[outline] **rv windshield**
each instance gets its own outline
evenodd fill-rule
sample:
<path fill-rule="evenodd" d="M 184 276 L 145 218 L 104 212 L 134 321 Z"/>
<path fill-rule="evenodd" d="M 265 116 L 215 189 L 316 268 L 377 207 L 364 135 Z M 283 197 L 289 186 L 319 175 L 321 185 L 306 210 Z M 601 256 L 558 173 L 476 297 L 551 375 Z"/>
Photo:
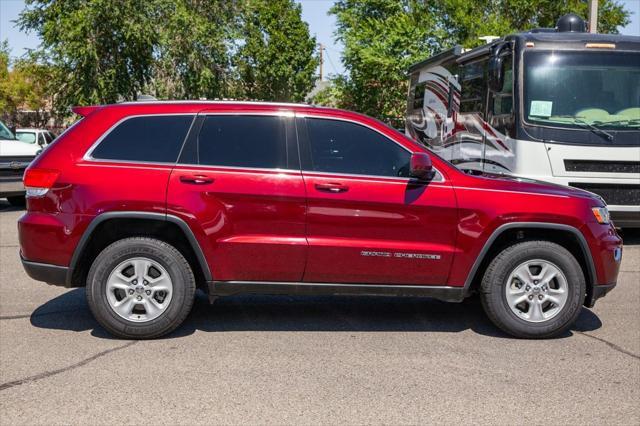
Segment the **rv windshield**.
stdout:
<path fill-rule="evenodd" d="M 619 131 L 640 130 L 640 52 L 615 52 L 598 50 L 594 51 L 528 51 L 524 57 L 524 118 L 528 123 L 554 127 L 588 129 L 613 142 L 614 136 L 611 132 Z"/>

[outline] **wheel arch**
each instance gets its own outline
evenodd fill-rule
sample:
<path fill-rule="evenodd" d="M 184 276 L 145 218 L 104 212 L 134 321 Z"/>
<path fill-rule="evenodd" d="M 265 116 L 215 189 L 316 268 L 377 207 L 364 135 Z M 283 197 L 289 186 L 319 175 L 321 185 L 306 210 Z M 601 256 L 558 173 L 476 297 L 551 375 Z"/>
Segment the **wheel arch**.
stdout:
<path fill-rule="evenodd" d="M 521 241 L 536 239 L 541 239 L 554 242 L 570 250 L 579 262 L 585 276 L 587 290 L 586 301 L 591 300 L 591 295 L 597 279 L 595 265 L 585 237 L 578 229 L 570 225 L 538 222 L 514 222 L 501 225 L 494 231 L 484 244 L 471 269 L 464 284 L 465 294 L 470 295 L 477 287 L 488 265 L 495 254 L 508 246 Z"/>
<path fill-rule="evenodd" d="M 173 245 L 187 258 L 196 276 L 198 283 L 204 287 L 208 281 L 212 281 L 212 275 L 205 256 L 199 243 L 189 225 L 179 217 L 162 213 L 130 211 L 110 212 L 101 214 L 93 219 L 83 234 L 75 249 L 70 262 L 66 280 L 68 287 L 81 287 L 85 285 L 86 275 L 93 257 L 109 244 L 119 239 L 134 236 L 144 236 L 155 237 Z M 117 225 L 123 225 L 136 226 L 133 230 L 129 229 L 125 230 Z M 107 231 L 106 235 L 102 235 L 101 230 Z"/>

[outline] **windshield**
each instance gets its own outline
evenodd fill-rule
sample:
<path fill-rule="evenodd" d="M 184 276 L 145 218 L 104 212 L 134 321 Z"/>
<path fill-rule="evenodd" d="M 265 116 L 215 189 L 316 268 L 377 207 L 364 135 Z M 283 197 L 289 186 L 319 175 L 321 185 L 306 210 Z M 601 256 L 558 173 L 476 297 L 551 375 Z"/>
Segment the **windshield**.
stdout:
<path fill-rule="evenodd" d="M 16 138 L 21 141 L 23 142 L 30 143 L 35 143 L 36 139 L 36 134 L 33 132 L 25 132 L 17 131 L 16 134 Z"/>
<path fill-rule="evenodd" d="M 612 52 L 600 51 L 552 51 L 526 52 L 524 59 L 524 109 L 525 119 L 528 123 L 556 127 L 589 129 L 609 139 L 614 139 L 606 130 L 640 130 L 640 52 Z"/>
<path fill-rule="evenodd" d="M 0 122 L 0 139 L 10 140 L 14 140 L 15 138 L 11 131 L 3 124 L 5 123 Z"/>

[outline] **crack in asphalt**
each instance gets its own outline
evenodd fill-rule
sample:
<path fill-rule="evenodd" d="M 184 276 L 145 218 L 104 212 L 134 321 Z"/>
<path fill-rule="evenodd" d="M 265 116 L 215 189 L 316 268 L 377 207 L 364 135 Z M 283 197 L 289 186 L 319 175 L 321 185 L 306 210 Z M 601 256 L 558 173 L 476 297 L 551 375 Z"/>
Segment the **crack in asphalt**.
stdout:
<path fill-rule="evenodd" d="M 606 340 L 581 331 L 573 330 L 574 332 L 598 341 L 604 343 L 611 348 L 618 352 L 625 354 L 634 358 L 640 360 L 640 355 L 636 354 L 621 347 L 613 343 Z"/>
<path fill-rule="evenodd" d="M 85 310 L 83 309 L 74 309 L 72 310 L 53 311 L 34 314 L 35 313 L 29 314 L 20 314 L 12 315 L 0 316 L 0 320 L 7 320 L 20 319 L 34 317 L 34 318 L 51 315 L 58 314 L 63 314 L 77 312 Z"/>
<path fill-rule="evenodd" d="M 0 320 L 11 320 L 16 319 L 27 318 L 31 317 L 31 314 L 26 314 L 22 315 L 14 315 L 4 316 L 0 316 Z"/>
<path fill-rule="evenodd" d="M 13 387 L 40 380 L 46 378 L 68 371 L 81 367 L 93 361 L 110 353 L 124 349 L 138 343 L 138 341 L 132 341 L 120 346 L 103 351 L 76 363 L 59 369 L 48 371 L 29 377 L 0 384 L 0 391 L 2 391 Z"/>

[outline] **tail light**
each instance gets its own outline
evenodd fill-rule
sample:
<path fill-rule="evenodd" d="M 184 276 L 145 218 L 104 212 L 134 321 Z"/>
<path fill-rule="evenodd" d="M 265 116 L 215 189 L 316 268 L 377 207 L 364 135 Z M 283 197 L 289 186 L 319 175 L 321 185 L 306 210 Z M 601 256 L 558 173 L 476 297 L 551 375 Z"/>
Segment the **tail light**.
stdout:
<path fill-rule="evenodd" d="M 58 170 L 50 169 L 34 169 L 28 168 L 25 172 L 23 180 L 26 191 L 26 197 L 40 197 L 44 196 L 56 181 L 60 173 Z"/>

